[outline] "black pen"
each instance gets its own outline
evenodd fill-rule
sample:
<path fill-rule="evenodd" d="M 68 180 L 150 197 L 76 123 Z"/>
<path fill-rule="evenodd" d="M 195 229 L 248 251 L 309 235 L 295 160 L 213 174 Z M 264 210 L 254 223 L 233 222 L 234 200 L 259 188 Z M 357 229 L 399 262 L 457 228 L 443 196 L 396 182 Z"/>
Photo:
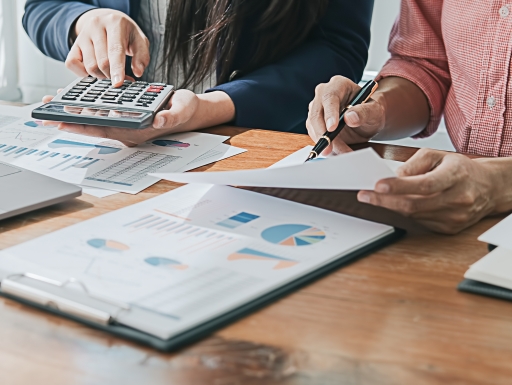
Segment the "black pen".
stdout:
<path fill-rule="evenodd" d="M 341 131 L 342 131 L 346 124 L 344 118 L 346 112 L 352 107 L 357 105 L 366 103 L 371 97 L 378 87 L 378 83 L 372 80 L 364 85 L 361 90 L 356 96 L 350 103 L 347 107 L 342 110 L 340 115 L 338 127 L 332 132 L 327 131 L 319 140 L 315 146 L 311 151 L 306 161 L 307 162 L 318 157 L 331 143 Z"/>

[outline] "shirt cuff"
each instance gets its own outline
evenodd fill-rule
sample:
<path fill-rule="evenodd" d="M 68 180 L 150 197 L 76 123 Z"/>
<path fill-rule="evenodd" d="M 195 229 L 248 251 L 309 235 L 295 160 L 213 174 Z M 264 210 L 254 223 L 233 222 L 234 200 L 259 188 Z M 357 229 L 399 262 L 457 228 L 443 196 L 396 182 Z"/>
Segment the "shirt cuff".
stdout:
<path fill-rule="evenodd" d="M 444 104 L 443 87 L 429 68 L 421 63 L 400 58 L 391 58 L 384 66 L 378 75 L 376 81 L 380 80 L 387 77 L 398 77 L 406 79 L 418 86 L 422 90 L 428 101 L 430 109 L 430 116 L 428 124 L 421 132 L 414 136 L 414 138 L 424 138 L 430 136 L 435 133 L 440 123 L 443 114 Z M 429 66 L 434 66 L 430 62 Z"/>

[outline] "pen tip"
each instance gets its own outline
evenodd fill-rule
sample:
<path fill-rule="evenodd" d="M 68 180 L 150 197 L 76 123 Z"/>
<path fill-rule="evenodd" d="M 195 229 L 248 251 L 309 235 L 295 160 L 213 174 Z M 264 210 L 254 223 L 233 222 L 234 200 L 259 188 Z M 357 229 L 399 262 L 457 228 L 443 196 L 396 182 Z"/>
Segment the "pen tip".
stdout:
<path fill-rule="evenodd" d="M 316 154 L 312 152 L 312 154 L 311 152 L 305 162 L 307 162 L 315 158 L 316 158 Z"/>

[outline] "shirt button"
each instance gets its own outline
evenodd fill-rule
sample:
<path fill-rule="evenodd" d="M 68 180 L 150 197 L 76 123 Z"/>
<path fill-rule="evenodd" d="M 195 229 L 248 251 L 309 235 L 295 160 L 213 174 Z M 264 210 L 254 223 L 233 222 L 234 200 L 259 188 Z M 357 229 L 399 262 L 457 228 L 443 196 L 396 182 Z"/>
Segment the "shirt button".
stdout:
<path fill-rule="evenodd" d="M 496 104 L 496 99 L 492 96 L 487 99 L 487 105 L 492 109 Z"/>
<path fill-rule="evenodd" d="M 499 12 L 501 17 L 504 18 L 508 17 L 510 13 L 510 11 L 508 7 L 506 6 L 504 6 L 500 8 Z"/>

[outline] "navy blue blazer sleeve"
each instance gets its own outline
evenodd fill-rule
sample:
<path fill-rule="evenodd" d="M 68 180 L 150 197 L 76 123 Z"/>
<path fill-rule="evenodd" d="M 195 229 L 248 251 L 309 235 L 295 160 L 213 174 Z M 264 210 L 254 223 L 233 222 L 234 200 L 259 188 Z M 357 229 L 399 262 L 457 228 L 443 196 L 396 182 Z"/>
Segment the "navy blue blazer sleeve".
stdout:
<path fill-rule="evenodd" d="M 70 48 L 68 39 L 70 29 L 75 20 L 82 14 L 96 7 L 89 1 L 44 0 L 27 0 L 25 7 L 25 12 L 22 20 L 24 28 L 32 40 L 41 51 L 46 55 L 58 60 L 65 61 Z"/>
<path fill-rule="evenodd" d="M 236 126 L 276 130 L 281 131 L 306 133 L 305 122 L 310 101 L 314 98 L 315 87 L 320 83 L 327 82 L 333 75 L 342 75 L 356 82 L 360 80 L 367 62 L 370 34 L 370 27 L 374 0 L 331 0 L 326 13 L 312 33 L 311 37 L 297 49 L 279 62 L 266 66 L 228 83 L 217 86 L 209 91 L 221 90 L 227 93 L 234 102 L 236 109 L 236 117 L 234 122 Z"/>

